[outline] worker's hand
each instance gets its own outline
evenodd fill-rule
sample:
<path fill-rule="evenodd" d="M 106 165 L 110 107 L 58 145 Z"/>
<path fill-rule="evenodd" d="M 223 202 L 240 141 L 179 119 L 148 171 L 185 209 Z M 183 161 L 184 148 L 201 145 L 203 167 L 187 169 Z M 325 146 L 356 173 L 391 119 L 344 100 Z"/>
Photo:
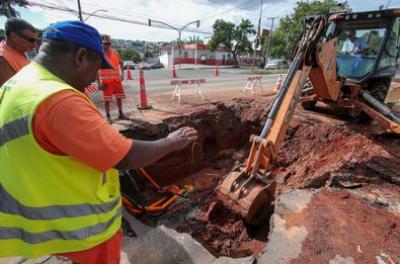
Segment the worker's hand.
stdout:
<path fill-rule="evenodd" d="M 171 141 L 172 148 L 175 150 L 179 150 L 184 148 L 192 142 L 197 140 L 198 136 L 197 132 L 194 128 L 190 127 L 183 127 L 171 133 L 167 136 L 167 139 Z"/>

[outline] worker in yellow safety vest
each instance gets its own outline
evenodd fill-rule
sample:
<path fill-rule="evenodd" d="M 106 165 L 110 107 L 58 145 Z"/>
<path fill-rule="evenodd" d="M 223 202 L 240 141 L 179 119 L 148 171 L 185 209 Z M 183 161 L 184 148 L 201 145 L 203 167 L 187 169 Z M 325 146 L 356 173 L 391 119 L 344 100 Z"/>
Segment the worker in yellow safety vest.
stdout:
<path fill-rule="evenodd" d="M 52 24 L 43 34 L 43 42 L 36 58 L 4 84 L 0 89 L 0 257 L 11 256 L 20 256 L 28 258 L 35 258 L 45 255 L 59 255 L 70 258 L 74 263 L 118 263 L 121 249 L 121 202 L 118 169 L 125 170 L 147 166 L 169 153 L 183 148 L 197 139 L 197 131 L 189 127 L 183 127 L 156 141 L 139 141 L 126 138 L 108 124 L 87 97 L 82 93 L 85 87 L 95 81 L 100 67 L 111 68 L 103 50 L 100 36 L 96 29 L 80 21 L 64 21 Z"/>

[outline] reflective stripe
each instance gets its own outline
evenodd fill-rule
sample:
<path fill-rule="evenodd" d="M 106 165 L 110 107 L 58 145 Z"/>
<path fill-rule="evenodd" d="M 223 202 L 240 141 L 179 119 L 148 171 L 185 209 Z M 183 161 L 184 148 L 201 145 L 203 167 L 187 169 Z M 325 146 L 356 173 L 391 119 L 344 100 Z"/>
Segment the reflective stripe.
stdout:
<path fill-rule="evenodd" d="M 100 205 L 85 204 L 73 205 L 58 205 L 42 207 L 32 207 L 26 206 L 22 204 L 9 194 L 0 182 L 0 212 L 8 214 L 17 215 L 21 216 L 28 219 L 37 220 L 48 220 L 61 218 L 66 217 L 73 217 L 90 215 L 95 214 L 99 214 L 106 213 L 111 211 L 118 205 L 120 197 L 119 196 L 111 202 L 104 203 Z"/>
<path fill-rule="evenodd" d="M 67 240 L 84 240 L 90 237 L 103 232 L 109 228 L 113 224 L 116 219 L 122 215 L 120 207 L 116 214 L 108 221 L 104 223 L 100 223 L 92 226 L 79 229 L 71 231 L 64 231 L 52 230 L 38 233 L 34 233 L 26 231 L 21 228 L 0 227 L 0 239 L 18 239 L 30 244 L 34 244 L 41 243 L 56 239 Z"/>
<path fill-rule="evenodd" d="M 12 121 L 6 124 L 2 127 L 0 127 L 0 147 L 9 141 L 13 140 L 26 135 L 29 134 L 29 121 L 30 115 L 28 115 L 21 118 Z"/>
<path fill-rule="evenodd" d="M 118 71 L 111 69 L 104 69 L 99 71 L 99 79 L 102 81 L 119 80 L 120 80 L 120 75 Z"/>

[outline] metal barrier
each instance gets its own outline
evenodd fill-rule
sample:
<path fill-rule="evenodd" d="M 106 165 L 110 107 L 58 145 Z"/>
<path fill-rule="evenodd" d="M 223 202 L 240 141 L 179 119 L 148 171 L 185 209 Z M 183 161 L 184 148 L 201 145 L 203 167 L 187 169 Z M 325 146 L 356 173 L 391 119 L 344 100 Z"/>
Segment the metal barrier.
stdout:
<path fill-rule="evenodd" d="M 205 100 L 204 96 L 200 88 L 200 83 L 205 83 L 205 79 L 194 79 L 190 80 L 172 80 L 170 83 L 170 85 L 175 85 L 174 91 L 172 96 L 171 101 L 173 101 L 176 96 L 178 99 L 178 103 L 180 103 L 181 99 L 181 85 L 184 84 L 196 84 L 196 91 L 195 96 L 200 95 L 200 97 L 204 100 Z"/>
<path fill-rule="evenodd" d="M 96 83 L 92 83 L 92 84 L 84 88 L 84 94 L 89 97 L 89 93 L 91 93 L 98 92 L 99 90 Z"/>
<path fill-rule="evenodd" d="M 263 90 L 262 84 L 261 82 L 262 76 L 260 75 L 250 75 L 252 76 L 248 76 L 247 82 L 244 88 L 243 89 L 243 94 L 245 94 L 246 90 L 250 90 L 252 95 L 253 93 L 254 95 L 254 89 L 258 87 L 260 87 L 261 93 Z"/>

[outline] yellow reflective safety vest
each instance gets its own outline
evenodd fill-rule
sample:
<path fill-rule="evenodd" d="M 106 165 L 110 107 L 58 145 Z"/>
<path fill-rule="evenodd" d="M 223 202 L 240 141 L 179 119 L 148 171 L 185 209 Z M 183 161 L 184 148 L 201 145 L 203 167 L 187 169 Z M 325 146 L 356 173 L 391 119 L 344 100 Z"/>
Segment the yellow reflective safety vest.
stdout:
<path fill-rule="evenodd" d="M 79 251 L 91 248 L 109 239 L 119 230 L 121 222 L 121 205 L 118 172 L 112 169 L 104 173 L 98 171 L 80 161 L 68 156 L 51 154 L 42 148 L 36 141 L 32 132 L 32 119 L 39 104 L 51 95 L 64 89 L 71 89 L 81 96 L 85 96 L 38 64 L 32 62 L 3 85 L 0 89 L 0 256 L 21 256 L 29 258 L 34 258 L 49 254 Z M 61 127 L 69 124 L 60 124 Z"/>

